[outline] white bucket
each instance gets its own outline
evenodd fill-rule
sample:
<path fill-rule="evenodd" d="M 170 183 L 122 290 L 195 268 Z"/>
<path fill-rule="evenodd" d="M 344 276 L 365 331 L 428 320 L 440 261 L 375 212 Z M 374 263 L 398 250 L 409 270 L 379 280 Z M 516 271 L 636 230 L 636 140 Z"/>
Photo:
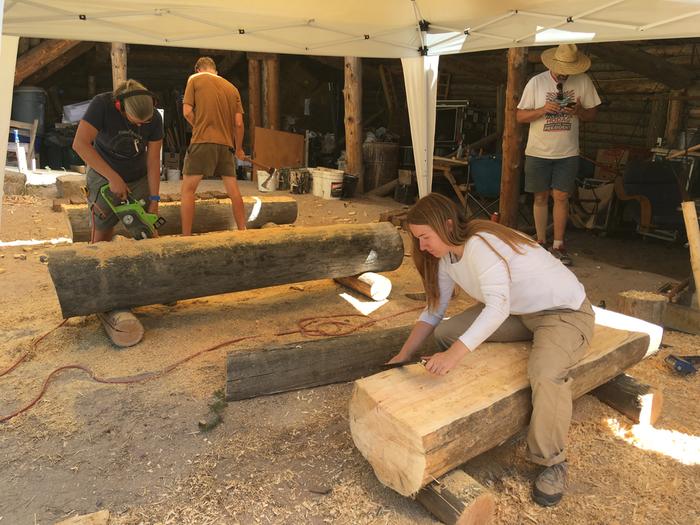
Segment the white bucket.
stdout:
<path fill-rule="evenodd" d="M 313 182 L 312 189 L 313 195 L 326 199 L 339 199 L 342 193 L 343 179 L 343 171 L 325 168 L 317 168 L 311 170 L 313 178 Z"/>
<path fill-rule="evenodd" d="M 167 180 L 172 182 L 173 181 L 179 181 L 180 179 L 180 170 L 178 169 L 168 169 L 167 172 Z"/>
<path fill-rule="evenodd" d="M 271 177 L 269 172 L 262 170 L 257 170 L 258 190 L 262 192 L 267 192 L 276 191 L 278 187 L 278 175 L 275 171 Z"/>
<path fill-rule="evenodd" d="M 322 188 L 322 198 L 327 199 L 340 199 L 342 193 L 343 181 L 343 172 L 328 171 L 324 174 Z"/>

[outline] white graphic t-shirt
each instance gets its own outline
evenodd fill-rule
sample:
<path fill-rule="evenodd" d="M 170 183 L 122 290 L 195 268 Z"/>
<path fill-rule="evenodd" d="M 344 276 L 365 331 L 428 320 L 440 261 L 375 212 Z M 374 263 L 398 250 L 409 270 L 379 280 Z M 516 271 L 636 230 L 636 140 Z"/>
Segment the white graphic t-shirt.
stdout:
<path fill-rule="evenodd" d="M 551 159 L 564 158 L 579 155 L 579 121 L 578 117 L 562 112 L 549 113 L 530 123 L 528 141 L 525 153 L 530 156 Z M 557 83 L 548 70 L 531 78 L 525 87 L 522 97 L 518 105 L 518 109 L 535 109 L 543 107 L 547 101 L 553 101 L 564 107 L 568 104 L 574 104 L 578 97 L 583 108 L 588 109 L 599 105 L 601 101 L 593 84 L 589 77 L 584 74 L 569 76 L 567 80 L 563 83 L 561 91 L 557 89 Z"/>

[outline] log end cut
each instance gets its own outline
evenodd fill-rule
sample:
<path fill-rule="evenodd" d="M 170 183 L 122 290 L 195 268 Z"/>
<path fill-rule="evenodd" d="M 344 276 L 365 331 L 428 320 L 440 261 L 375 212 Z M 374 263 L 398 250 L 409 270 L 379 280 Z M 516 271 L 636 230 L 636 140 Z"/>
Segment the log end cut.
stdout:
<path fill-rule="evenodd" d="M 403 429 L 402 423 L 378 408 L 380 404 L 361 387 L 362 380 L 358 380 L 354 388 L 350 406 L 349 418 L 351 434 L 356 447 L 373 467 L 376 477 L 385 485 L 405 496 L 412 496 L 420 489 L 426 468 L 426 457 L 422 442 Z M 397 438 L 405 441 L 397 444 Z"/>

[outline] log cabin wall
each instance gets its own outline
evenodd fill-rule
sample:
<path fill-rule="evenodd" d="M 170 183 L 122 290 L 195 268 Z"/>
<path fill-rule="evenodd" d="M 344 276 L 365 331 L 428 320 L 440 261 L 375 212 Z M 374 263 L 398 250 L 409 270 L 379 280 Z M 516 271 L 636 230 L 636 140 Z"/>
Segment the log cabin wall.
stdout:
<path fill-rule="evenodd" d="M 652 59 L 663 59 L 690 80 L 685 92 L 671 87 L 657 78 L 653 79 L 596 55 L 598 44 L 583 46 L 593 60 L 589 74 L 598 88 L 603 102 L 596 121 L 581 125 L 581 146 L 583 154 L 594 159 L 597 149 L 618 146 L 648 147 L 655 144 L 657 137 L 665 136 L 670 97 L 682 101 L 679 130 L 700 127 L 700 39 L 618 43 L 646 54 Z M 280 109 L 282 116 L 282 129 L 285 129 L 285 115 L 294 116 L 296 129 L 338 133 L 342 149 L 343 119 L 342 89 L 343 85 L 343 57 L 317 57 L 280 55 Z M 181 96 L 196 59 L 203 55 L 213 56 L 222 75 L 239 88 L 246 111 L 248 107 L 248 74 L 246 54 L 242 52 L 133 45 L 128 45 L 128 76 L 139 80 L 156 93 L 166 110 L 173 110 L 176 96 Z M 21 85 L 39 85 L 48 91 L 47 122 L 59 121 L 63 105 L 87 100 L 95 93 L 111 90 L 111 73 L 108 43 L 84 43 L 68 52 L 56 65 L 48 64 L 23 80 Z M 489 116 L 495 129 L 498 88 L 506 83 L 506 49 L 486 52 L 441 57 L 438 100 L 468 100 L 470 106 Z M 398 135 L 405 146 L 411 144 L 400 60 L 363 59 L 363 110 L 365 130 L 385 126 Z M 530 76 L 545 70 L 539 60 L 539 53 L 543 48 L 530 48 Z M 19 48 L 20 57 L 43 42 L 39 39 L 21 38 Z M 307 98 L 310 115 L 303 114 Z M 175 117 L 171 113 L 166 119 L 166 124 Z"/>

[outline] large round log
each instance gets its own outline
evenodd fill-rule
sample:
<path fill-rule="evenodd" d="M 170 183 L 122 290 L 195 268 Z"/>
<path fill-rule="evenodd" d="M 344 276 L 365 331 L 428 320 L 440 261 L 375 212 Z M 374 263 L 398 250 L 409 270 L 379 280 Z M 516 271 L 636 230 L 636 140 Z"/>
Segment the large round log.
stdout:
<path fill-rule="evenodd" d="M 286 196 L 247 196 L 243 198 L 245 210 L 247 228 L 259 228 L 266 223 L 273 222 L 277 224 L 290 224 L 296 221 L 298 210 L 297 202 L 294 198 Z M 237 229 L 233 217 L 231 205 L 229 199 L 208 199 L 196 201 L 195 217 L 193 225 L 193 233 L 203 233 Z M 91 238 L 91 231 L 88 220 L 88 210 L 87 205 L 64 205 L 72 240 L 76 242 L 89 242 Z M 159 235 L 172 235 L 181 233 L 180 202 L 162 202 L 159 207 L 159 214 L 167 221 L 159 230 Z M 115 230 L 116 234 L 130 236 L 120 222 Z"/>
<path fill-rule="evenodd" d="M 54 249 L 49 257 L 48 268 L 55 287 L 64 318 L 151 304 L 165 304 L 180 300 L 310 280 L 339 277 L 371 271 L 390 271 L 399 267 L 403 259 L 403 242 L 396 228 L 386 223 L 295 228 L 279 228 L 215 233 L 192 237 L 169 236 L 138 241 L 128 240 L 118 243 L 75 244 Z"/>
<path fill-rule="evenodd" d="M 425 485 L 472 458 L 496 446 L 527 426 L 531 411 L 531 395 L 527 372 L 529 343 L 488 343 L 466 356 L 447 376 L 434 376 L 419 364 L 392 369 L 356 381 L 349 408 L 349 420 L 352 437 L 357 448 L 372 466 L 377 477 L 383 484 L 406 496 L 414 495 Z M 660 340 L 661 328 L 620 315 L 603 311 L 597 323 L 592 345 L 581 362 L 572 369 L 573 397 L 578 397 L 616 376 L 645 357 Z M 623 330 L 601 326 L 601 321 L 609 325 L 611 317 Z M 646 333 L 628 331 L 632 325 Z"/>
<path fill-rule="evenodd" d="M 618 293 L 618 310 L 623 314 L 638 318 L 648 322 L 663 326 L 664 322 L 664 315 L 668 302 L 668 298 L 662 294 L 651 292 L 631 290 Z"/>

